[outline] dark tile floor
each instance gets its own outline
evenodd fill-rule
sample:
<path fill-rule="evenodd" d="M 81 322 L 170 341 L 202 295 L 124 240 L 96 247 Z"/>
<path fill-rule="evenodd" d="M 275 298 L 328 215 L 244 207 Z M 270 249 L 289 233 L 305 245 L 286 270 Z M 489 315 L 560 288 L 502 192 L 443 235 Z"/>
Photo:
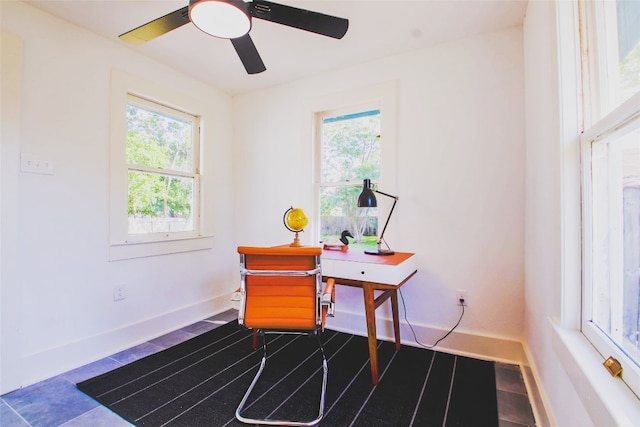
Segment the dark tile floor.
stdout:
<path fill-rule="evenodd" d="M 532 408 L 520 366 L 501 363 L 496 363 L 496 382 L 500 427 L 532 426 L 536 425 Z M 543 423 L 538 423 L 539 426 L 543 426 Z"/>
<path fill-rule="evenodd" d="M 109 427 L 130 426 L 130 424 L 77 389 L 75 384 L 174 345 L 237 318 L 237 311 L 230 310 L 175 331 L 95 362 L 27 387 L 0 396 L 0 427 L 47 427 L 51 426 L 78 427 L 88 426 L 97 427 Z M 498 363 L 496 367 L 496 378 L 500 427 L 535 426 L 535 420 L 520 366 Z"/>

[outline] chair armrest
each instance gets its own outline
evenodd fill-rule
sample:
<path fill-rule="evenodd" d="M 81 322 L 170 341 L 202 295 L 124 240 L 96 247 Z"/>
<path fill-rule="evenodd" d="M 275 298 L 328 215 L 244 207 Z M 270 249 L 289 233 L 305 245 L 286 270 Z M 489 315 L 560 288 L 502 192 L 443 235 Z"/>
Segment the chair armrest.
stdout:
<path fill-rule="evenodd" d="M 335 301 L 335 279 L 331 278 L 329 278 L 326 283 L 326 285 L 324 289 L 322 297 L 323 303 L 325 302 L 330 303 L 334 303 Z"/>

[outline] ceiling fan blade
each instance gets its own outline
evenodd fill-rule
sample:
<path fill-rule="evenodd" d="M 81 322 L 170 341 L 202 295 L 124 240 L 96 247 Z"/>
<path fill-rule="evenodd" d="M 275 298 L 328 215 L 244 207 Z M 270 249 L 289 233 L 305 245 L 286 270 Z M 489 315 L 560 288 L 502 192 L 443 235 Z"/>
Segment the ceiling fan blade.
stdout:
<path fill-rule="evenodd" d="M 122 40 L 132 44 L 142 44 L 158 37 L 182 26 L 190 22 L 188 10 L 188 6 L 185 7 L 170 13 L 122 34 L 119 36 Z"/>
<path fill-rule="evenodd" d="M 260 73 L 266 70 L 266 68 L 248 32 L 246 35 L 238 38 L 230 39 L 248 74 L 255 74 Z"/>
<path fill-rule="evenodd" d="M 251 2 L 250 10 L 252 17 L 262 19 L 326 36 L 341 39 L 346 33 L 350 22 L 346 19 L 328 15 L 262 0 L 255 0 Z"/>

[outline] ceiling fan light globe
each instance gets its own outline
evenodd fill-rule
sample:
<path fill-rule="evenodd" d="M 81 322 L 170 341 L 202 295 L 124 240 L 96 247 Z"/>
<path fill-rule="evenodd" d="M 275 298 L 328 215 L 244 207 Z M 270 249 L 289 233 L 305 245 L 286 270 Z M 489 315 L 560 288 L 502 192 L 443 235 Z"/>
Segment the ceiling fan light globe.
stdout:
<path fill-rule="evenodd" d="M 191 0 L 189 7 L 189 17 L 191 21 L 197 28 L 206 33 L 219 38 L 231 39 L 240 37 L 248 33 L 251 28 L 251 21 L 247 6 L 243 1 L 221 0 Z"/>

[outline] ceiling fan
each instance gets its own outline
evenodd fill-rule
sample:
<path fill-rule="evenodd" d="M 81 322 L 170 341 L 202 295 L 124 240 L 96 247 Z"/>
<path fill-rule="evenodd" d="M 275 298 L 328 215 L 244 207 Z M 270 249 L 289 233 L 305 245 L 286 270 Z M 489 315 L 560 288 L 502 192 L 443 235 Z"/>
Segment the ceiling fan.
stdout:
<path fill-rule="evenodd" d="M 346 33 L 350 22 L 346 19 L 262 0 L 190 0 L 189 5 L 142 25 L 119 36 L 122 40 L 134 44 L 142 44 L 191 22 L 202 31 L 213 36 L 230 40 L 246 70 L 251 75 L 267 70 L 249 34 L 252 17 L 334 38 L 341 39 Z"/>

